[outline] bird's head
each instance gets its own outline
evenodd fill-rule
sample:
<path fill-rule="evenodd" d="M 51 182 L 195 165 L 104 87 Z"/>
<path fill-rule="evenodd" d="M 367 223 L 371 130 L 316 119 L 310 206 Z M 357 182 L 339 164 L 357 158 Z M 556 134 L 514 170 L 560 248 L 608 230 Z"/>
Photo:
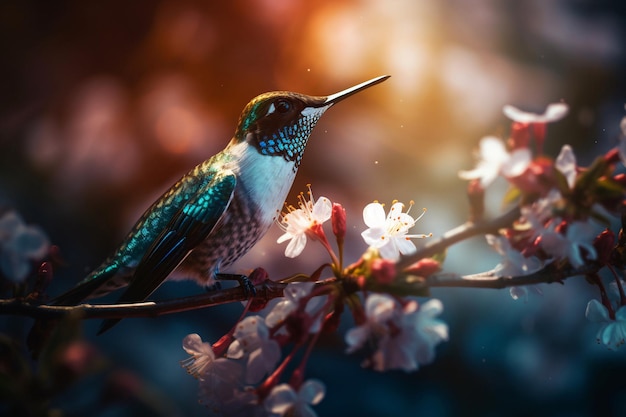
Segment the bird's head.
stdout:
<path fill-rule="evenodd" d="M 286 160 L 295 162 L 295 170 L 299 166 L 305 148 L 312 130 L 324 112 L 334 104 L 362 90 L 386 80 L 390 76 L 381 76 L 328 96 L 310 96 L 298 93 L 282 91 L 264 93 L 251 100 L 242 111 L 234 138 L 236 142 L 246 141 L 260 153 L 265 155 L 282 157 Z"/>

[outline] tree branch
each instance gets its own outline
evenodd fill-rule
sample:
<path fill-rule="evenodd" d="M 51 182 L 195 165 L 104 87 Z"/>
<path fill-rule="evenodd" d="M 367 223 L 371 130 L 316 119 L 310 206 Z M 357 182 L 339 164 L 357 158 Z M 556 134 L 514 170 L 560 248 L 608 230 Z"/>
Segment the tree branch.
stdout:
<path fill-rule="evenodd" d="M 237 287 L 204 294 L 165 301 L 107 305 L 82 304 L 75 306 L 65 306 L 43 305 L 30 302 L 26 299 L 16 299 L 0 300 L 0 315 L 14 315 L 27 316 L 38 319 L 50 319 L 59 318 L 69 314 L 78 314 L 84 319 L 91 319 L 145 317 L 154 317 L 162 315 L 214 306 L 239 301 L 245 301 L 249 299 L 242 288 Z M 257 295 L 253 299 L 261 301 L 266 301 L 283 296 L 283 291 L 287 284 L 268 280 L 256 286 Z"/>
<path fill-rule="evenodd" d="M 522 276 L 496 276 L 494 270 L 488 271 L 482 273 L 463 276 L 448 274 L 436 274 L 427 278 L 425 285 L 429 287 L 462 287 L 481 288 L 502 289 L 510 287 L 519 286 L 531 285 L 543 283 L 563 283 L 563 280 L 575 276 L 586 275 L 595 273 L 603 266 L 596 263 L 589 263 L 578 268 L 574 268 L 567 264 L 561 267 L 557 267 L 552 264 L 548 265 L 541 270 L 534 273 Z"/>
<path fill-rule="evenodd" d="M 516 207 L 501 216 L 494 219 L 477 222 L 467 222 L 447 232 L 442 236 L 438 238 L 429 239 L 426 244 L 417 250 L 417 252 L 409 256 L 404 256 L 398 261 L 397 266 L 398 270 L 405 268 L 421 259 L 431 257 L 443 251 L 454 244 L 477 235 L 494 234 L 500 229 L 511 226 L 520 215 L 520 207 Z"/>

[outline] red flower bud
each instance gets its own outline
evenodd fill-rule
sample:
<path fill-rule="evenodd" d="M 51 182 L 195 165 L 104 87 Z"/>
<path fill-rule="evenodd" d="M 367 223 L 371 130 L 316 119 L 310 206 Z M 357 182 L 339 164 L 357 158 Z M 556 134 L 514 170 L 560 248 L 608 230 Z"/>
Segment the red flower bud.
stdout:
<path fill-rule="evenodd" d="M 378 258 L 373 260 L 371 264 L 371 268 L 372 274 L 378 284 L 391 284 L 396 277 L 396 273 L 395 262 L 387 259 Z"/>
<path fill-rule="evenodd" d="M 615 164 L 619 162 L 620 162 L 620 156 L 618 148 L 613 148 L 607 152 L 604 156 L 605 161 L 610 164 Z"/>
<path fill-rule="evenodd" d="M 51 262 L 43 261 L 39 267 L 32 295 L 36 298 L 43 299 L 46 290 L 53 279 L 53 267 Z"/>
<path fill-rule="evenodd" d="M 615 246 L 615 234 L 609 229 L 604 229 L 594 240 L 593 245 L 596 250 L 598 257 L 597 261 L 603 264 L 608 264 L 611 258 L 611 255 Z"/>
<path fill-rule="evenodd" d="M 440 263 L 434 259 L 430 258 L 424 258 L 411 265 L 407 267 L 404 271 L 412 275 L 423 277 L 427 277 L 437 272 L 441 269 Z"/>
<path fill-rule="evenodd" d="M 338 242 L 343 241 L 346 233 L 346 213 L 344 208 L 338 203 L 333 203 L 332 207 L 331 218 L 332 228 L 333 232 L 336 237 Z"/>

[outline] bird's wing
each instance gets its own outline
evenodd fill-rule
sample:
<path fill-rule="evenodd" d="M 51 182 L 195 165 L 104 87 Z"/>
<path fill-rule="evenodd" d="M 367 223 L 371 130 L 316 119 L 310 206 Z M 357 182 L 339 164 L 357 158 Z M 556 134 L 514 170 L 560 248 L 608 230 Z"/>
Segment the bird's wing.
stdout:
<path fill-rule="evenodd" d="M 188 254 L 208 236 L 226 211 L 233 197 L 236 183 L 236 178 L 233 173 L 217 175 L 180 208 L 148 249 L 137 266 L 129 286 L 119 299 L 117 303 L 137 302 L 145 300 L 168 276 L 185 258 Z M 120 319 L 111 319 L 104 322 L 99 332 L 102 333 L 117 323 Z"/>

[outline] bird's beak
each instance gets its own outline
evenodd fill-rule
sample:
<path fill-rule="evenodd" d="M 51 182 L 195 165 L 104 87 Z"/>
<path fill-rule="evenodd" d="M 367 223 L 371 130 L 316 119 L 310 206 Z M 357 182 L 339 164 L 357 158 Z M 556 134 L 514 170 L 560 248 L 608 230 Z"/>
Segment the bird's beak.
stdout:
<path fill-rule="evenodd" d="M 323 104 L 329 106 L 334 104 L 346 98 L 363 90 L 372 86 L 380 83 L 384 81 L 390 77 L 390 75 L 383 75 L 364 82 L 349 88 L 337 93 L 327 96 Z"/>

